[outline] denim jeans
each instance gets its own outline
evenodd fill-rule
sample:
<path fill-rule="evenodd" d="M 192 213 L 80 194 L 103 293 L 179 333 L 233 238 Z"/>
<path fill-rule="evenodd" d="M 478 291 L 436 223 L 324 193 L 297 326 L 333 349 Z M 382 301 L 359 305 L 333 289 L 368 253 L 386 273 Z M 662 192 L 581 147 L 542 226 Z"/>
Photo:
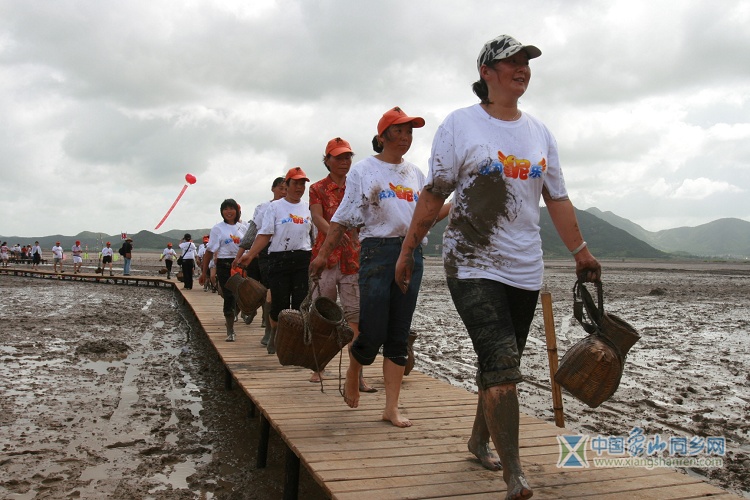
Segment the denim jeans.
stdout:
<path fill-rule="evenodd" d="M 423 273 L 423 259 L 421 246 L 414 251 L 414 267 L 409 287 L 404 295 L 395 281 L 395 266 L 401 250 L 402 238 L 366 238 L 361 244 L 359 277 L 360 299 L 360 333 L 352 348 L 352 355 L 360 364 L 369 365 L 373 363 L 382 345 L 384 357 L 401 366 L 405 366 L 407 358 L 407 341 Z"/>
<path fill-rule="evenodd" d="M 539 292 L 520 289 L 500 282 L 487 279 L 467 279 L 447 278 L 447 283 L 457 310 L 467 329 L 478 357 L 477 385 L 481 389 L 503 384 L 522 382 L 520 362 L 535 311 Z"/>
<path fill-rule="evenodd" d="M 128 258 L 124 258 L 124 261 L 123 274 L 126 275 L 130 274 L 131 264 L 131 260 L 133 259 Z"/>

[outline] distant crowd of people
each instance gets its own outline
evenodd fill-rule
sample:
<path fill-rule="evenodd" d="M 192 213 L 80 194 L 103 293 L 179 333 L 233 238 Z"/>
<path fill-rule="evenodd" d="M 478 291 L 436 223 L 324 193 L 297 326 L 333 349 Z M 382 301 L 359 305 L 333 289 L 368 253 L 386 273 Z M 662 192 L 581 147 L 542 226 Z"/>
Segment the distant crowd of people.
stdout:
<path fill-rule="evenodd" d="M 509 499 L 530 498 L 533 493 L 523 473 L 519 456 L 519 407 L 516 385 L 523 380 L 520 363 L 542 284 L 543 267 L 539 220 L 542 199 L 559 234 L 575 260 L 577 277 L 586 282 L 600 279 L 601 268 L 582 237 L 566 188 L 553 135 L 541 121 L 518 108 L 518 99 L 526 92 L 531 76 L 529 61 L 541 55 L 541 50 L 504 34 L 485 43 L 477 59 L 478 80 L 471 87 L 481 102 L 449 113 L 435 134 L 427 175 L 404 157 L 412 143 L 413 131 L 426 125 L 423 117 L 411 116 L 398 106 L 388 110 L 380 117 L 372 143 L 375 154 L 352 164 L 355 153 L 347 140 L 337 136 L 326 143 L 322 160 L 329 174 L 308 187 L 311 180 L 301 167 L 292 168 L 271 183 L 272 199 L 256 206 L 251 219 L 243 223 L 240 205 L 231 197 L 219 204 L 220 219 L 197 249 L 188 233 L 181 241 L 179 255 L 169 244 L 162 254 L 170 278 L 173 260 L 180 259 L 185 289 L 193 289 L 193 268 L 200 268 L 200 284 L 210 283 L 213 269 L 222 295 L 228 343 L 236 340 L 237 302 L 226 284 L 234 272 L 245 272 L 270 290 L 261 311 L 266 328 L 261 342 L 273 354 L 280 311 L 299 308 L 309 291 L 310 277 L 318 280 L 320 294 L 339 301 L 355 337 L 349 348 L 350 361 L 342 396 L 347 406 L 358 408 L 361 393 L 375 390 L 362 378 L 362 367 L 372 364 L 382 351 L 385 405 L 381 418 L 400 428 L 413 425 L 399 408 L 400 391 L 408 356 L 408 340 L 423 273 L 422 246 L 431 227 L 441 218 L 450 216 L 443 238 L 443 257 L 448 289 L 477 354 L 478 407 L 467 447 L 488 470 L 502 470 Z M 125 253 L 124 274 L 129 274 L 131 245 Z M 55 267 L 63 252 L 54 246 Z M 311 381 L 319 380 L 323 373 L 313 373 Z"/>

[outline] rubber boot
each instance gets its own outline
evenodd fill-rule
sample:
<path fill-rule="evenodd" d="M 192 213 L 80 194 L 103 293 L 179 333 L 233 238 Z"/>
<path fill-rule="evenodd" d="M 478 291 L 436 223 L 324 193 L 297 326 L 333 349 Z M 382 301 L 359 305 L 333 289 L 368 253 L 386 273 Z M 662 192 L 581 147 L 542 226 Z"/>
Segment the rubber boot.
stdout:
<path fill-rule="evenodd" d="M 276 354 L 275 341 L 277 327 L 273 327 L 270 334 L 269 341 L 267 346 L 267 350 L 268 354 Z"/>
<path fill-rule="evenodd" d="M 265 332 L 263 337 L 260 342 L 262 346 L 267 346 L 269 342 L 271 336 L 272 330 L 268 316 L 270 312 L 271 305 L 269 302 L 265 302 L 262 307 L 263 325 L 265 328 Z"/>
<path fill-rule="evenodd" d="M 271 303 L 269 302 L 264 302 L 262 308 L 262 318 L 261 327 L 265 328 L 269 325 L 268 314 L 270 313 Z"/>
<path fill-rule="evenodd" d="M 227 335 L 226 342 L 235 342 L 234 323 L 234 315 L 225 315 L 226 327 L 227 331 Z"/>

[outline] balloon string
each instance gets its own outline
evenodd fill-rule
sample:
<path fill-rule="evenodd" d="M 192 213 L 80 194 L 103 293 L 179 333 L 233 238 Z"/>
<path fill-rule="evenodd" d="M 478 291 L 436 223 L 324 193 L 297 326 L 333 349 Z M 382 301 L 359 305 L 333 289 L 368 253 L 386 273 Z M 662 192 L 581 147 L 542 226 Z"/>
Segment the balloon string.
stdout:
<path fill-rule="evenodd" d="M 177 197 L 169 209 L 161 220 L 154 229 L 158 230 L 168 217 L 179 201 L 188 187 L 188 184 L 185 184 Z"/>

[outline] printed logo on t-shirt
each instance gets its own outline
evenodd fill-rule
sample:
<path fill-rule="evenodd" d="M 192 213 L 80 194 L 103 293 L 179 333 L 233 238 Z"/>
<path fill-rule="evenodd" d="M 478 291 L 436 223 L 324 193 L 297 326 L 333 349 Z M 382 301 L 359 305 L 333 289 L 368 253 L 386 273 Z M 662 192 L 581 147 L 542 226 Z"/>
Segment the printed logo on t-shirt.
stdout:
<path fill-rule="evenodd" d="M 505 177 L 523 180 L 540 178 L 546 169 L 546 159 L 542 158 L 537 164 L 532 165 L 530 160 L 519 158 L 513 155 L 504 155 L 502 151 L 498 151 L 498 160 L 495 160 L 480 168 L 479 175 L 487 175 L 494 172 L 502 171 Z"/>
<path fill-rule="evenodd" d="M 232 234 L 227 238 L 224 241 L 224 245 L 228 244 L 233 243 L 238 245 L 241 241 L 241 237 Z"/>
<path fill-rule="evenodd" d="M 404 200 L 408 202 L 414 202 L 418 201 L 419 193 L 415 193 L 413 189 L 402 185 L 394 185 L 389 182 L 389 190 L 382 190 L 379 194 L 379 201 L 388 198 L 395 198 Z"/>
<path fill-rule="evenodd" d="M 289 223 L 300 224 L 305 224 L 306 222 L 309 218 L 305 218 L 301 216 L 295 215 L 290 213 L 288 217 L 281 220 L 281 224 Z"/>

